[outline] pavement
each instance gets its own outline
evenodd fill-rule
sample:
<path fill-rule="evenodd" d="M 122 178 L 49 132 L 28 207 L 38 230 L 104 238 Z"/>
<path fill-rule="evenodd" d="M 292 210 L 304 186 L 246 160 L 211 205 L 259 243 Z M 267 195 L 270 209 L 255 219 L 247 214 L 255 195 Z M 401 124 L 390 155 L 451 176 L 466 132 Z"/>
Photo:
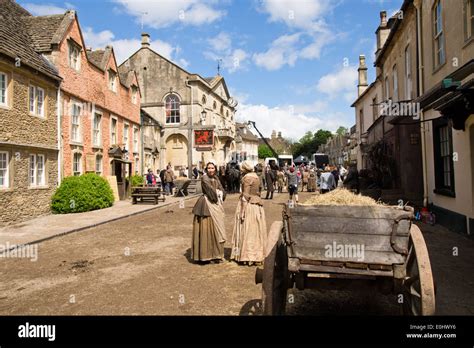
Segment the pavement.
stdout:
<path fill-rule="evenodd" d="M 166 200 L 155 205 L 147 202 L 142 203 L 132 204 L 130 200 L 115 202 L 113 206 L 108 208 L 81 213 L 65 214 L 52 214 L 39 217 L 20 223 L 0 228 L 0 253 L 19 245 L 24 245 L 37 243 L 60 236 L 98 226 L 107 223 L 175 204 L 182 200 L 188 200 L 196 197 L 199 195 L 191 195 L 184 197 L 174 197 L 166 196 Z"/>

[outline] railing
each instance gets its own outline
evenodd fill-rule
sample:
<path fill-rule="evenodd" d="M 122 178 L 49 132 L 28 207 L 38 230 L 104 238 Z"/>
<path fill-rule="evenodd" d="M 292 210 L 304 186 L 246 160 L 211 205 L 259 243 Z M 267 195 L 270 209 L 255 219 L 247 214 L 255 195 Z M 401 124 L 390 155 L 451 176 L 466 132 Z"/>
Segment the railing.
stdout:
<path fill-rule="evenodd" d="M 228 137 L 233 138 L 234 136 L 234 135 L 231 129 L 227 128 L 219 128 L 216 130 L 217 136 L 224 137 Z"/>

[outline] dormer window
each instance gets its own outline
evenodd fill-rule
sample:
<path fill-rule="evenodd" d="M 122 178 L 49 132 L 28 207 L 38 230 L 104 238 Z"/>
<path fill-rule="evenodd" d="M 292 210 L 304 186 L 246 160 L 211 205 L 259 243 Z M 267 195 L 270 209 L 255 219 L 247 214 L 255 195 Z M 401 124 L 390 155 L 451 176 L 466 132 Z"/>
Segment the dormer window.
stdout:
<path fill-rule="evenodd" d="M 73 69 L 77 71 L 80 71 L 81 64 L 81 55 L 80 57 L 81 51 L 81 47 L 77 44 L 71 40 L 68 41 L 68 46 L 69 66 Z"/>
<path fill-rule="evenodd" d="M 109 89 L 113 91 L 114 92 L 116 92 L 117 88 L 117 74 L 114 70 L 110 69 L 108 70 L 109 84 Z"/>
<path fill-rule="evenodd" d="M 132 102 L 133 104 L 137 104 L 138 100 L 138 90 L 137 86 L 133 85 L 131 88 L 132 98 Z"/>

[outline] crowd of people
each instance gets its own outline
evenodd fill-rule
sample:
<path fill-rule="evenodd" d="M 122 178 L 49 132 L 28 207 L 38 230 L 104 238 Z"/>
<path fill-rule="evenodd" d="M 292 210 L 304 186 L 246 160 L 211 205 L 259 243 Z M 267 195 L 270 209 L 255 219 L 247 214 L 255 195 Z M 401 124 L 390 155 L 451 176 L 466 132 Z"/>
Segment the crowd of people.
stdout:
<path fill-rule="evenodd" d="M 322 195 L 341 185 L 358 192 L 358 172 L 355 166 L 351 165 L 348 170 L 342 166 L 324 166 L 320 168 L 310 165 L 277 167 L 273 162 L 267 165 L 258 164 L 256 167 L 246 160 L 239 167 L 240 175 L 240 194 L 234 217 L 230 259 L 240 264 L 253 265 L 261 265 L 265 257 L 264 253 L 267 235 L 267 229 L 262 197 L 262 191 L 266 190 L 265 199 L 272 200 L 275 189 L 280 194 L 286 188 L 291 201 L 298 203 L 298 190 L 312 192 L 319 191 Z M 219 263 L 224 262 L 224 245 L 227 240 L 225 229 L 225 217 L 223 203 L 226 197 L 226 191 L 220 176 L 221 172 L 215 161 L 211 161 L 206 164 L 205 171 L 201 177 L 202 189 L 202 195 L 196 203 L 193 209 L 194 216 L 192 237 L 191 258 L 197 263 Z"/>
<path fill-rule="evenodd" d="M 152 169 L 148 169 L 148 173 L 145 175 L 145 181 L 147 186 L 156 186 L 158 185 L 162 187 L 165 195 L 173 195 L 173 191 L 176 187 L 175 182 L 176 176 L 172 168 L 171 163 L 168 163 L 165 169 L 159 170 L 158 168 L 155 174 Z M 179 177 L 189 177 L 189 171 L 188 167 L 180 167 L 179 172 Z M 192 170 L 192 176 L 195 180 L 198 178 L 200 174 L 196 166 L 194 166 Z"/>

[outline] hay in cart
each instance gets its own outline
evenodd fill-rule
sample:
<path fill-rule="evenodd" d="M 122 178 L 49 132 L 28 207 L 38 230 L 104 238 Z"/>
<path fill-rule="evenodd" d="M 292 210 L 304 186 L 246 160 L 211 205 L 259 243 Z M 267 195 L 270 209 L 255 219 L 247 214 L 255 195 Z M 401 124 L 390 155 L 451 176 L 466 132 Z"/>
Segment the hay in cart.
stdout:
<path fill-rule="evenodd" d="M 373 198 L 359 194 L 355 194 L 347 189 L 341 188 L 336 189 L 324 194 L 314 195 L 307 200 L 301 204 L 305 206 L 326 205 L 333 205 L 356 206 L 372 206 L 383 205 L 383 203 L 379 201 L 374 200 Z"/>

